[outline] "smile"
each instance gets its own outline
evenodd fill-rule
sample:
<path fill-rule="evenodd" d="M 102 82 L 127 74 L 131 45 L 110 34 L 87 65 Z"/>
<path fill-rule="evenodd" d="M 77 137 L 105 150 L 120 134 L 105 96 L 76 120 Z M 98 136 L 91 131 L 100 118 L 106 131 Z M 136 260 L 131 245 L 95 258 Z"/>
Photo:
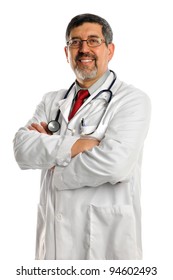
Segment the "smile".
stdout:
<path fill-rule="evenodd" d="M 90 59 L 79 59 L 80 62 L 85 63 L 92 62 L 94 60 Z"/>

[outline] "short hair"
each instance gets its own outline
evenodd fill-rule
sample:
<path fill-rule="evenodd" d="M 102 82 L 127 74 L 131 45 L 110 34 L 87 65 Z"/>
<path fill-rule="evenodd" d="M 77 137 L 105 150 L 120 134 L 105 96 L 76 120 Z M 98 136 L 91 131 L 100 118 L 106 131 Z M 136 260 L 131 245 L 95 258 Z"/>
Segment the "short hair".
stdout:
<path fill-rule="evenodd" d="M 106 45 L 107 45 L 113 41 L 113 33 L 111 28 L 108 22 L 103 18 L 97 15 L 92 14 L 88 13 L 84 13 L 86 14 L 80 14 L 71 19 L 71 20 L 68 25 L 66 31 L 66 41 L 70 40 L 69 39 L 70 33 L 72 29 L 81 25 L 88 22 L 91 23 L 96 23 L 102 26 L 102 33 L 104 37 Z"/>

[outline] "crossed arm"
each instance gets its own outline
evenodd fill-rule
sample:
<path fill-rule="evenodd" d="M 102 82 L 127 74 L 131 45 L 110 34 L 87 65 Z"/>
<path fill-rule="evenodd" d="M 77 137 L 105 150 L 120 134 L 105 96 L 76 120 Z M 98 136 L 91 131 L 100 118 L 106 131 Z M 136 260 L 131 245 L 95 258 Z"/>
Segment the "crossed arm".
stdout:
<path fill-rule="evenodd" d="M 25 127 L 20 129 L 17 133 L 14 140 L 14 149 L 15 157 L 21 169 L 48 169 L 56 166 L 54 175 L 58 176 L 58 180 L 55 179 L 56 188 L 60 190 L 80 188 L 86 186 L 94 187 L 109 182 L 113 184 L 127 179 L 137 162 L 143 146 L 143 143 L 147 133 L 150 119 L 150 100 L 144 95 L 136 92 L 131 96 L 127 96 L 123 102 L 119 105 L 108 124 L 105 135 L 101 142 L 95 139 L 81 138 L 77 136 L 61 135 L 52 135 L 47 129 L 47 125 L 45 116 L 43 103 L 38 107 L 37 111 L 32 119 L 32 123 L 28 122 L 28 128 L 32 133 L 26 131 Z M 41 118 L 45 121 L 40 123 Z M 74 159 L 71 162 L 70 157 Z M 37 151 L 41 148 L 39 153 Z"/>
<path fill-rule="evenodd" d="M 79 154 L 80 153 L 87 151 L 91 149 L 96 146 L 98 146 L 100 142 L 96 139 L 78 139 L 73 145 L 71 149 L 71 156 L 72 158 Z M 51 136 L 52 135 L 49 131 L 47 127 L 47 123 L 43 122 L 39 123 L 41 124 L 35 123 L 33 123 L 29 126 L 28 127 L 29 130 L 34 130 L 40 133 L 42 133 L 47 134 Z"/>

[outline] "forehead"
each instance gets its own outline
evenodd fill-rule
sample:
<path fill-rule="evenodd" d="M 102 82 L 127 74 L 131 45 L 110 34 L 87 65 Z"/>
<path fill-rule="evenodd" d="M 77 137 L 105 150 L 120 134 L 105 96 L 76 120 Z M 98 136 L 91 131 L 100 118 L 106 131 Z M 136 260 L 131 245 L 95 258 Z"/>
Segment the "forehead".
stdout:
<path fill-rule="evenodd" d="M 102 30 L 102 26 L 100 24 L 94 23 L 83 23 L 83 24 L 79 26 L 72 29 L 70 33 L 70 39 L 75 37 L 79 37 L 81 38 L 85 37 L 94 36 L 94 35 L 99 37 L 103 37 Z"/>

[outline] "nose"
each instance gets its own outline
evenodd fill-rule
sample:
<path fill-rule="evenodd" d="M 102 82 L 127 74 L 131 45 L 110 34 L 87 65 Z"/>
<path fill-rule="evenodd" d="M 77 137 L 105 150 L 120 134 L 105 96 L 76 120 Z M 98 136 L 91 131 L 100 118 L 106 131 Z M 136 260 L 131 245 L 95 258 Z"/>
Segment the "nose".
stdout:
<path fill-rule="evenodd" d="M 80 52 L 87 52 L 89 49 L 88 45 L 86 40 L 82 40 L 79 48 L 80 50 Z"/>

